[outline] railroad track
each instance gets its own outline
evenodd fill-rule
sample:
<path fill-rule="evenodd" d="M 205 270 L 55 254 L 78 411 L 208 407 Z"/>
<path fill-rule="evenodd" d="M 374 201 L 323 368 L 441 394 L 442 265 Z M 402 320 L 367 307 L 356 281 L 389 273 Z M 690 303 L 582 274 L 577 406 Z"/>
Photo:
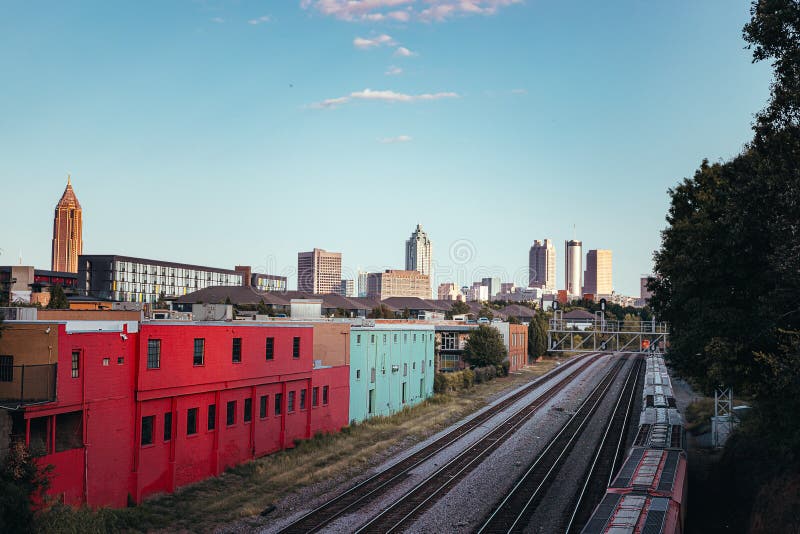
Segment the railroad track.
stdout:
<path fill-rule="evenodd" d="M 569 420 L 548 444 L 486 520 L 477 533 L 522 532 L 527 525 L 527 521 L 551 484 L 555 475 L 573 448 L 592 416 L 596 411 L 624 366 L 627 359 L 620 359 L 616 363 L 578 408 Z"/>
<path fill-rule="evenodd" d="M 288 534 L 318 532 L 337 518 L 368 503 L 387 491 L 393 484 L 405 479 L 409 472 L 433 456 L 437 454 L 480 426 L 498 412 L 513 404 L 544 383 L 567 372 L 574 367 L 579 366 L 555 385 L 565 383 L 575 378 L 584 368 L 604 355 L 595 354 L 590 356 L 573 359 L 562 365 L 556 370 L 540 377 L 524 388 L 457 427 L 413 454 L 359 483 L 301 517 L 279 531 L 282 534 Z"/>
<path fill-rule="evenodd" d="M 561 391 L 572 381 L 571 374 L 554 385 L 524 408 L 508 418 L 472 445 L 447 462 L 386 509 L 357 530 L 358 533 L 388 533 L 401 530 L 415 519 L 456 483 L 465 477 L 476 468 L 503 443 L 511 437 L 538 412 L 540 408 Z M 619 361 L 615 364 L 614 369 L 622 366 L 623 362 Z"/>
<path fill-rule="evenodd" d="M 583 477 L 584 483 L 576 498 L 572 513 L 565 529 L 567 534 L 580 532 L 596 506 L 600 501 L 624 459 L 631 414 L 635 404 L 635 399 L 641 396 L 640 386 L 644 372 L 644 359 L 639 357 L 627 377 L 622 393 L 616 403 L 609 422 L 589 468 Z"/>

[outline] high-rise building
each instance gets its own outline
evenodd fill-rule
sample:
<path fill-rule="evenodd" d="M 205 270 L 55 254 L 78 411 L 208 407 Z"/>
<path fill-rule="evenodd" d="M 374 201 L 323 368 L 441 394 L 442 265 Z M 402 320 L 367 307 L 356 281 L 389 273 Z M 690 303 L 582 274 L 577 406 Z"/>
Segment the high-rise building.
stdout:
<path fill-rule="evenodd" d="M 543 241 L 535 240 L 534 245 L 530 248 L 529 255 L 529 286 L 547 289 L 556 289 L 556 250 L 550 238 Z"/>
<path fill-rule="evenodd" d="M 365 271 L 358 271 L 358 297 L 367 297 L 367 278 L 369 273 Z"/>
<path fill-rule="evenodd" d="M 491 300 L 498 294 L 501 292 L 501 283 L 500 278 L 496 277 L 489 277 L 481 279 L 481 285 L 486 286 L 488 294 L 488 299 Z"/>
<path fill-rule="evenodd" d="M 339 294 L 344 297 L 355 297 L 355 284 L 354 280 L 350 279 L 343 279 L 340 283 L 340 289 Z"/>
<path fill-rule="evenodd" d="M 565 242 L 565 289 L 568 296 L 580 296 L 582 288 L 582 241 L 569 240 Z"/>
<path fill-rule="evenodd" d="M 298 252 L 298 291 L 318 294 L 339 293 L 341 286 L 341 253 L 335 252 L 328 252 L 322 249 L 314 248 L 311 252 Z"/>
<path fill-rule="evenodd" d="M 430 280 L 428 276 L 413 270 L 388 270 L 378 273 L 369 273 L 368 278 L 368 288 L 367 297 L 370 298 L 383 300 L 392 297 L 416 297 L 425 299 L 430 298 Z"/>
<path fill-rule="evenodd" d="M 586 269 L 584 273 L 584 283 L 583 294 L 593 294 L 595 297 L 611 295 L 613 291 L 612 274 L 612 250 L 594 249 L 588 251 L 586 257 Z"/>
<path fill-rule="evenodd" d="M 51 270 L 56 271 L 78 273 L 78 257 L 82 252 L 82 209 L 79 203 L 71 185 L 71 178 L 68 174 L 68 182 L 65 190 L 55 209 L 53 229 Z"/>
<path fill-rule="evenodd" d="M 427 233 L 423 231 L 421 225 L 418 223 L 415 230 L 406 242 L 405 267 L 406 271 L 417 271 L 422 274 L 427 275 L 431 281 L 433 280 L 432 263 L 432 245 Z M 426 298 L 430 298 L 430 289 Z"/>

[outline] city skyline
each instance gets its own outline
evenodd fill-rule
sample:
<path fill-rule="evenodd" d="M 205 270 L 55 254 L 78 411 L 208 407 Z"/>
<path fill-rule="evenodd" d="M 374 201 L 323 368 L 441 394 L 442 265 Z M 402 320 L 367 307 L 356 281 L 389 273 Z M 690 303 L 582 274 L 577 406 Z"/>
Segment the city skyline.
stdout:
<path fill-rule="evenodd" d="M 574 236 L 588 246 L 615 250 L 615 290 L 635 296 L 640 273 L 652 271 L 651 253 L 657 248 L 668 202 L 666 191 L 695 170 L 704 156 L 714 161 L 735 155 L 749 138 L 752 115 L 768 98 L 769 65 L 752 65 L 738 29 L 749 19 L 746 2 L 718 2 L 573 6 L 515 2 L 487 12 L 427 18 L 418 12 L 406 22 L 351 21 L 293 1 L 270 5 L 218 3 L 114 6 L 91 2 L 42 10 L 25 4 L 10 5 L 0 25 L 0 65 L 10 81 L 1 88 L 4 196 L 25 206 L 24 223 L 12 209 L 0 215 L 5 232 L 0 238 L 1 264 L 49 265 L 52 208 L 67 172 L 71 172 L 89 217 L 84 224 L 84 253 L 162 258 L 202 265 L 252 265 L 261 272 L 286 273 L 293 288 L 296 252 L 318 246 L 343 252 L 347 279 L 359 269 L 375 272 L 404 265 L 399 245 L 413 222 L 422 221 L 437 245 L 434 287 L 450 279 L 462 286 L 492 275 L 523 285 L 530 242 L 545 235 L 558 244 Z M 393 216 L 365 224 L 357 216 L 378 199 L 390 199 Z M 155 239 L 178 211 L 197 222 L 181 230 L 181 239 Z M 211 221 L 230 212 L 236 215 L 230 225 Z M 299 205 L 310 216 L 296 218 Z"/>

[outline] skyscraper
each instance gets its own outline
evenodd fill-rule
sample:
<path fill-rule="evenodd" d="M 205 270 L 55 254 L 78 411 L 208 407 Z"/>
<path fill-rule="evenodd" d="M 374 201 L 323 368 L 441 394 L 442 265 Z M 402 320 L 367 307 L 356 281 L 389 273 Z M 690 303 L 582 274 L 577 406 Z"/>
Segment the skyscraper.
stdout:
<path fill-rule="evenodd" d="M 423 231 L 421 225 L 418 223 L 415 230 L 406 242 L 405 267 L 406 271 L 416 271 L 427 276 L 432 283 L 433 279 L 432 266 L 432 245 L 427 233 Z M 429 286 L 427 298 L 430 298 L 431 291 Z"/>
<path fill-rule="evenodd" d="M 613 290 L 612 275 L 612 250 L 597 249 L 588 251 L 586 257 L 586 269 L 584 273 L 584 294 L 592 294 L 594 297 L 611 295 Z"/>
<path fill-rule="evenodd" d="M 335 252 L 328 252 L 322 249 L 314 248 L 311 252 L 298 252 L 298 291 L 318 294 L 339 293 L 341 286 L 341 253 Z"/>
<path fill-rule="evenodd" d="M 71 178 L 68 174 L 68 182 L 65 190 L 55 209 L 53 229 L 51 269 L 57 271 L 78 273 L 78 257 L 82 252 L 82 209 L 79 203 L 71 185 Z"/>
<path fill-rule="evenodd" d="M 529 286 L 547 289 L 556 289 L 556 251 L 551 239 L 545 239 L 544 242 L 536 240 L 530 250 L 529 255 Z"/>
<path fill-rule="evenodd" d="M 580 296 L 582 288 L 582 241 L 569 240 L 565 242 L 565 289 L 568 296 Z"/>

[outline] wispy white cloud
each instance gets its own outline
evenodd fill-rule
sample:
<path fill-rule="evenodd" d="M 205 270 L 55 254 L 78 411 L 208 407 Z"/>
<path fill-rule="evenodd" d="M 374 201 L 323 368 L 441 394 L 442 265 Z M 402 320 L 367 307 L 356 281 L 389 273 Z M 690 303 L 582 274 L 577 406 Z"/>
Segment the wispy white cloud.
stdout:
<path fill-rule="evenodd" d="M 404 22 L 415 20 L 426 22 L 439 22 L 459 16 L 481 15 L 485 16 L 494 15 L 501 8 L 516 4 L 521 4 L 525 0 L 301 0 L 301 8 L 306 9 L 313 9 L 324 15 L 347 21 L 367 21 L 376 22 L 390 20 Z"/>
<path fill-rule="evenodd" d="M 407 135 L 399 135 L 399 136 L 380 138 L 378 140 L 379 143 L 385 144 L 404 143 L 412 141 L 412 137 Z"/>
<path fill-rule="evenodd" d="M 397 44 L 392 37 L 386 34 L 382 34 L 377 36 L 367 38 L 357 37 L 353 40 L 353 44 L 356 48 L 363 49 L 369 49 L 384 46 L 393 46 Z"/>
<path fill-rule="evenodd" d="M 397 57 L 409 57 L 416 56 L 417 54 L 408 49 L 408 48 L 400 46 L 395 51 L 393 55 Z"/>
<path fill-rule="evenodd" d="M 215 17 L 211 19 L 210 20 L 210 21 L 218 24 L 221 24 L 225 22 L 225 19 L 220 17 Z"/>
<path fill-rule="evenodd" d="M 521 88 L 516 88 L 511 90 L 511 93 L 515 95 L 527 95 L 528 93 L 527 89 Z"/>
<path fill-rule="evenodd" d="M 403 73 L 403 69 L 399 67 L 393 65 L 388 67 L 384 74 L 388 76 L 395 76 L 399 75 Z"/>
<path fill-rule="evenodd" d="M 260 17 L 248 20 L 248 24 L 253 25 L 259 25 L 265 23 L 270 22 L 271 18 L 269 16 L 265 15 Z"/>
<path fill-rule="evenodd" d="M 392 103 L 409 103 L 421 101 L 429 101 L 453 98 L 459 98 L 460 95 L 454 92 L 424 93 L 415 95 L 395 92 L 391 90 L 372 90 L 368 88 L 361 91 L 353 92 L 348 95 L 324 100 L 310 105 L 309 108 L 322 109 L 332 109 L 353 101 L 359 100 Z"/>

